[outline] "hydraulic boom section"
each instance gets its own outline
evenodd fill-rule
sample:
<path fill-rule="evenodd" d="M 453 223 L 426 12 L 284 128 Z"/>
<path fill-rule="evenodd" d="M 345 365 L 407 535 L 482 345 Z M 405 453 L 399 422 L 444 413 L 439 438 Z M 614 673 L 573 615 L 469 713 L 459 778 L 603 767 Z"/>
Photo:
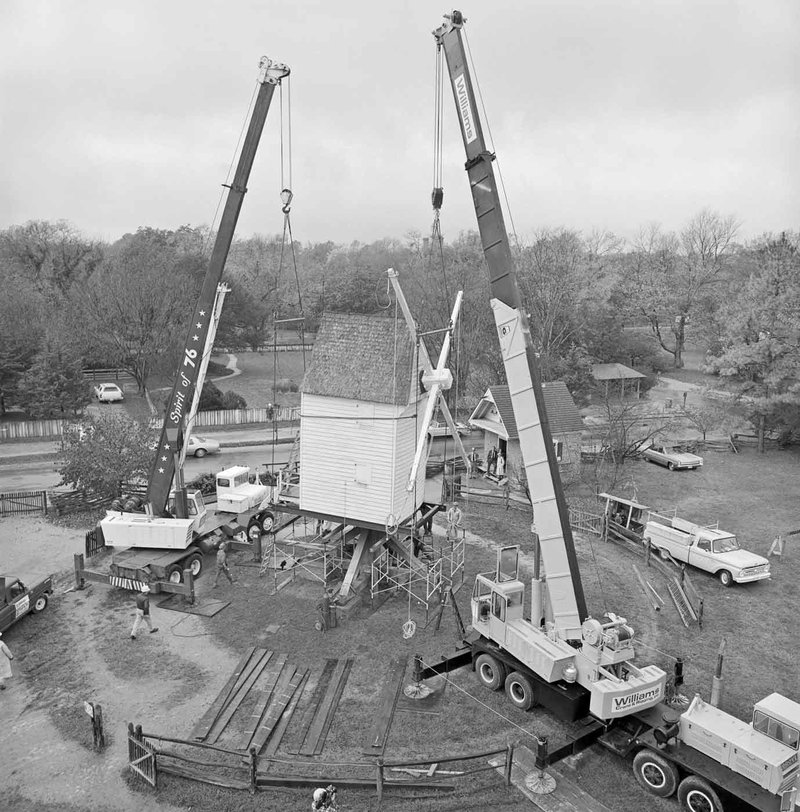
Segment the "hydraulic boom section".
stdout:
<path fill-rule="evenodd" d="M 434 33 L 438 47 L 444 51 L 466 151 L 466 166 L 484 253 L 490 278 L 491 300 L 516 421 L 529 492 L 534 512 L 535 531 L 538 535 L 542 561 L 547 576 L 549 601 L 555 626 L 563 639 L 581 639 L 581 623 L 588 615 L 554 447 L 545 409 L 539 371 L 526 316 L 522 308 L 510 245 L 505 225 L 492 163 L 495 157 L 488 149 L 479 117 L 462 37 L 463 15 L 455 10 Z"/>
<path fill-rule="evenodd" d="M 287 66 L 263 57 L 260 64 L 259 88 L 233 181 L 230 187 L 201 291 L 191 320 L 180 363 L 166 410 L 157 453 L 150 474 L 146 499 L 155 515 L 162 517 L 165 513 L 175 471 L 175 460 L 183 441 L 184 420 L 189 410 L 198 381 L 203 352 L 212 318 L 215 295 L 221 279 L 247 187 L 248 180 L 275 88 L 290 72 Z"/>

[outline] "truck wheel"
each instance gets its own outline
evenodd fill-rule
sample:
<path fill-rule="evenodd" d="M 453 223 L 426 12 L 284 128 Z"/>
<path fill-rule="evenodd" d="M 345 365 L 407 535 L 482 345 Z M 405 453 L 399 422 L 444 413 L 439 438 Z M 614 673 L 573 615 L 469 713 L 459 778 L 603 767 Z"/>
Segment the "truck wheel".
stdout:
<path fill-rule="evenodd" d="M 666 561 L 670 560 L 671 556 L 669 552 L 666 548 L 658 548 L 660 558 Z"/>
<path fill-rule="evenodd" d="M 192 577 L 196 578 L 201 574 L 203 567 L 203 560 L 201 555 L 193 555 L 188 560 L 184 566 L 185 569 L 189 569 L 192 573 Z"/>
<path fill-rule="evenodd" d="M 688 812 L 724 812 L 724 808 L 717 794 L 708 782 L 696 776 L 688 775 L 680 784 L 678 788 L 678 798 L 682 808 Z"/>
<path fill-rule="evenodd" d="M 671 796 L 675 793 L 679 780 L 679 773 L 674 765 L 661 756 L 649 749 L 642 749 L 635 755 L 633 762 L 633 772 L 638 783 L 645 789 L 655 796 L 666 798 Z"/>
<path fill-rule="evenodd" d="M 271 532 L 275 525 L 275 521 L 273 513 L 269 511 L 264 512 L 254 515 L 251 519 L 248 525 L 247 535 L 249 540 L 253 542 L 259 538 L 263 534 Z"/>
<path fill-rule="evenodd" d="M 43 611 L 47 607 L 48 603 L 48 596 L 45 594 L 41 594 L 36 600 L 33 605 L 32 610 L 31 608 L 32 613 L 38 613 Z"/>
<path fill-rule="evenodd" d="M 733 580 L 732 576 L 730 572 L 726 570 L 722 570 L 717 574 L 721 584 L 725 587 L 729 587 L 733 584 Z"/>
<path fill-rule="evenodd" d="M 508 675 L 505 681 L 505 691 L 508 698 L 516 707 L 524 711 L 528 711 L 536 704 L 534 690 L 529 678 L 515 671 Z"/>
<path fill-rule="evenodd" d="M 182 566 L 179 564 L 174 564 L 168 568 L 167 573 L 167 578 L 169 582 L 173 584 L 177 584 L 181 583 L 183 579 Z"/>
<path fill-rule="evenodd" d="M 483 653 L 476 660 L 475 666 L 478 677 L 481 683 L 492 690 L 499 690 L 504 685 L 505 671 L 504 666 L 493 657 L 491 655 Z"/>

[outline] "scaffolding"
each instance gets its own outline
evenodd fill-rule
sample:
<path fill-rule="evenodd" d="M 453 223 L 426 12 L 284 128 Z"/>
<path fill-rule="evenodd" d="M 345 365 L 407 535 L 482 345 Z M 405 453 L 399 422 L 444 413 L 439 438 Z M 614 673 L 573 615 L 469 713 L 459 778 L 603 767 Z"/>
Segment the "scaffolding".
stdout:
<path fill-rule="evenodd" d="M 330 583 L 340 577 L 346 566 L 345 546 L 354 534 L 354 529 L 340 524 L 331 529 L 325 529 L 324 522 L 316 521 L 313 534 L 298 536 L 293 522 L 288 536 L 282 536 L 278 533 L 271 534 L 270 542 L 262 555 L 259 576 L 263 576 L 272 570 L 275 591 L 283 587 L 289 581 L 300 575 L 312 581 L 320 582 L 327 588 Z M 290 576 L 279 583 L 279 578 L 285 574 Z M 308 523 L 305 519 L 301 525 L 306 528 Z"/>

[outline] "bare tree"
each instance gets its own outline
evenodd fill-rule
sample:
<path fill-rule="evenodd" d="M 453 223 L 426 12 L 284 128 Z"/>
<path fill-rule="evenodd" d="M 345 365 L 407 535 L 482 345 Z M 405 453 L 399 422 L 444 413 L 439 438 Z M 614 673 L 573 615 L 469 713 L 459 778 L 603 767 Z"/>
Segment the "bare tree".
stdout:
<path fill-rule="evenodd" d="M 726 262 L 733 251 L 738 222 L 732 217 L 723 217 L 716 213 L 704 210 L 694 217 L 679 234 L 663 233 L 658 225 L 651 225 L 641 230 L 634 247 L 630 270 L 625 279 L 626 292 L 634 306 L 647 321 L 660 346 L 672 356 L 675 368 L 683 367 L 683 356 L 687 335 L 687 326 L 703 307 L 713 305 L 713 289 L 720 280 Z"/>

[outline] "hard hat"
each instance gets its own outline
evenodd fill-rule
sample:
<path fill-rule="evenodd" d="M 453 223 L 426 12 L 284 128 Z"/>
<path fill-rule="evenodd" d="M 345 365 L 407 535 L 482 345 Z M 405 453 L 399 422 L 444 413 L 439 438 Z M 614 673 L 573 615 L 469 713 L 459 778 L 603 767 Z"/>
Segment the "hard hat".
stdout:
<path fill-rule="evenodd" d="M 142 585 L 141 592 L 144 593 L 148 593 L 151 591 L 149 586 L 148 585 L 144 585 L 143 587 Z"/>
<path fill-rule="evenodd" d="M 327 794 L 325 789 L 321 788 L 316 788 L 313 794 L 313 802 L 319 802 L 325 799 Z"/>

